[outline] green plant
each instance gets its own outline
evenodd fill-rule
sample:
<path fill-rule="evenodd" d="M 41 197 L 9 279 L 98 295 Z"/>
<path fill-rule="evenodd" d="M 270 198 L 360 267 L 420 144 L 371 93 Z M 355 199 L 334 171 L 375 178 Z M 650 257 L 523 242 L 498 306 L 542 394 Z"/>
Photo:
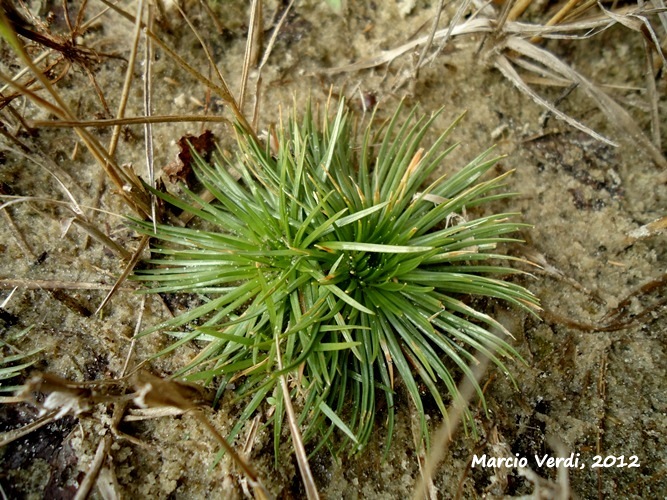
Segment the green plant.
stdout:
<path fill-rule="evenodd" d="M 184 187 L 185 199 L 153 190 L 156 197 L 199 218 L 197 227 L 154 226 L 151 222 L 134 221 L 139 231 L 154 237 L 152 268 L 137 271 L 134 279 L 154 283 L 149 292 L 197 292 L 205 303 L 144 333 L 166 330 L 179 337 L 162 355 L 195 338 L 209 343 L 179 374 L 191 380 L 234 382 L 237 398 L 251 398 L 233 431 L 233 436 L 264 401 L 276 406 L 272 416 L 277 448 L 285 413 L 279 374 L 292 374 L 291 399 L 301 403 L 300 421 L 306 442 L 317 436 L 326 444 L 336 428 L 345 435 L 344 445 L 359 450 L 369 441 L 382 395 L 390 442 L 394 421 L 396 374 L 400 377 L 420 415 L 422 436 L 427 439 L 427 428 L 418 379 L 424 385 L 444 415 L 446 410 L 439 386 L 443 383 L 449 396 L 458 397 L 452 365 L 469 377 L 474 350 L 486 354 L 506 373 L 501 357 L 518 356 L 511 346 L 490 330 L 508 333 L 496 320 L 464 302 L 469 294 L 500 298 L 527 310 L 538 305 L 535 297 L 520 285 L 488 276 L 516 272 L 492 262 L 512 259 L 492 252 L 498 242 L 514 241 L 508 235 L 523 225 L 511 220 L 513 214 L 495 214 L 466 221 L 464 211 L 509 195 L 498 191 L 508 173 L 485 181 L 480 178 L 497 162 L 487 151 L 457 173 L 448 173 L 420 190 L 454 146 L 441 151 L 452 124 L 426 153 L 419 145 L 435 117 L 417 119 L 413 109 L 404 125 L 399 125 L 400 106 L 390 121 L 377 130 L 369 123 L 359 147 L 355 147 L 348 115 L 342 102 L 332 120 L 326 112 L 320 130 L 309 108 L 301 122 L 294 116 L 277 130 L 275 152 L 237 128 L 239 153 L 236 159 L 217 157 L 211 166 L 197 157 L 195 173 L 214 199 L 211 203 Z M 187 332 L 174 331 L 185 324 L 192 325 Z M 238 181 L 229 170 L 241 174 Z"/>
<path fill-rule="evenodd" d="M 4 396 L 1 394 L 13 393 L 23 390 L 24 385 L 7 385 L 7 383 L 24 374 L 28 368 L 37 362 L 37 359 L 28 360 L 36 354 L 44 350 L 43 348 L 38 348 L 25 352 L 21 352 L 7 342 L 0 340 L 0 403 L 11 402 L 15 402 L 17 398 L 10 396 Z M 13 335 L 14 340 L 27 335 L 32 330 L 33 326 L 30 326 Z M 5 354 L 12 351 L 15 354 Z"/>

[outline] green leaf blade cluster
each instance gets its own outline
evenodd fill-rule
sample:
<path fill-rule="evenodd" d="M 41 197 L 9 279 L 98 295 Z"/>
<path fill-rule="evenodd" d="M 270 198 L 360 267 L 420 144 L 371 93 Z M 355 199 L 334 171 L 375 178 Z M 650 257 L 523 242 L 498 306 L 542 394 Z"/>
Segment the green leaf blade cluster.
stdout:
<path fill-rule="evenodd" d="M 506 175 L 482 180 L 497 159 L 490 159 L 488 150 L 454 175 L 450 173 L 426 184 L 452 148 L 441 150 L 451 127 L 426 151 L 420 145 L 435 118 L 416 118 L 414 112 L 399 126 L 400 109 L 380 130 L 368 125 L 358 147 L 342 102 L 333 118 L 318 125 L 310 109 L 300 122 L 295 116 L 277 130 L 275 152 L 239 131 L 239 156 L 233 160 L 216 159 L 211 165 L 197 157 L 196 173 L 203 186 L 214 196 L 211 202 L 185 189 L 185 199 L 154 191 L 162 199 L 199 219 L 193 228 L 158 225 L 156 234 L 150 222 L 133 221 L 138 231 L 155 237 L 150 267 L 136 272 L 135 279 L 152 283 L 149 291 L 201 293 L 202 305 L 143 333 L 189 327 L 174 345 L 198 338 L 209 343 L 180 373 L 196 380 L 234 382 L 237 398 L 252 398 L 233 434 L 262 403 L 274 404 L 273 422 L 276 439 L 280 436 L 285 412 L 277 375 L 290 373 L 292 399 L 300 403 L 304 437 L 333 448 L 361 449 L 369 440 L 380 411 L 385 416 L 389 441 L 394 423 L 395 391 L 400 379 L 420 415 L 423 438 L 428 439 L 422 397 L 423 387 L 444 414 L 447 400 L 439 390 L 457 399 L 457 372 L 470 377 L 475 350 L 487 355 L 505 372 L 502 358 L 518 356 L 515 350 L 495 333 L 505 329 L 491 317 L 466 305 L 465 297 L 475 295 L 499 298 L 527 310 L 538 308 L 536 298 L 520 285 L 493 277 L 514 272 L 497 262 L 513 260 L 494 251 L 499 243 L 516 241 L 509 236 L 524 225 L 514 221 L 514 214 L 497 214 L 467 220 L 466 209 L 510 195 L 501 192 Z M 337 431 L 343 445 L 330 438 Z M 239 172 L 240 181 L 229 173 Z"/>

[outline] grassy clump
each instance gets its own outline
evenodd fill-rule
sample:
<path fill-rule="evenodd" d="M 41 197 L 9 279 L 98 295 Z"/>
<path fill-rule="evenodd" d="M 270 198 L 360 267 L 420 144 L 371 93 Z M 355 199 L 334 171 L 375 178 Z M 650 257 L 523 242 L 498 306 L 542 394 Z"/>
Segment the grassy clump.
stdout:
<path fill-rule="evenodd" d="M 457 173 L 449 173 L 421 189 L 450 151 L 441 147 L 451 128 L 426 152 L 419 144 L 435 118 L 416 118 L 414 110 L 404 125 L 399 125 L 399 110 L 379 131 L 368 125 L 357 147 L 343 103 L 334 117 L 325 116 L 320 129 L 309 109 L 301 122 L 294 117 L 278 129 L 275 153 L 238 130 L 239 155 L 233 160 L 197 161 L 196 175 L 215 200 L 209 203 L 184 187 L 185 199 L 155 192 L 161 199 L 203 220 L 199 228 L 158 225 L 154 235 L 152 222 L 136 222 L 137 229 L 154 237 L 152 268 L 136 272 L 135 279 L 153 283 L 150 292 L 195 292 L 203 295 L 204 304 L 149 331 L 166 330 L 180 337 L 166 352 L 194 338 L 210 343 L 179 373 L 192 380 L 234 382 L 236 395 L 250 400 L 232 434 L 265 402 L 276 406 L 272 416 L 277 448 L 285 414 L 279 374 L 291 374 L 291 399 L 300 401 L 304 438 L 337 448 L 330 438 L 336 430 L 344 437 L 342 447 L 360 450 L 371 436 L 379 407 L 383 407 L 390 440 L 394 423 L 395 387 L 400 377 L 420 417 L 423 437 L 427 435 L 420 385 L 424 385 L 444 415 L 446 406 L 441 394 L 458 397 L 452 367 L 469 376 L 474 350 L 486 354 L 505 372 L 501 358 L 516 356 L 514 349 L 492 331 L 509 333 L 490 316 L 465 304 L 464 297 L 471 295 L 499 298 L 526 309 L 536 305 L 535 296 L 519 285 L 491 277 L 512 271 L 493 262 L 511 259 L 492 252 L 521 226 L 506 213 L 465 220 L 465 210 L 509 195 L 498 192 L 506 175 L 480 181 L 497 160 L 484 153 Z M 196 321 L 187 332 L 174 331 Z M 241 174 L 239 182 L 227 168 Z"/>

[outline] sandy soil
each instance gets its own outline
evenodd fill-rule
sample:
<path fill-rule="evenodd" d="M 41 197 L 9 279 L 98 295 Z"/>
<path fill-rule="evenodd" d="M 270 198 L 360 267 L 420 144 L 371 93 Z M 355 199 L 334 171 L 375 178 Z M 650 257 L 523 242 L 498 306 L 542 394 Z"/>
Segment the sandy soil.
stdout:
<path fill-rule="evenodd" d="M 511 363 L 516 385 L 493 370 L 484 379 L 489 411 L 476 410 L 480 437 L 456 435 L 432 483 L 438 498 L 523 496 L 537 491 L 535 485 L 515 469 L 471 468 L 472 455 L 527 457 L 544 493 L 557 489 L 557 469 L 536 466 L 533 455 L 573 453 L 586 468 L 566 470 L 573 497 L 659 498 L 667 494 L 667 434 L 665 280 L 666 245 L 664 233 L 634 241 L 628 233 L 665 215 L 665 174 L 638 145 L 617 130 L 579 88 L 560 101 L 560 109 L 621 144 L 611 147 L 553 118 L 492 68 L 493 44 L 479 35 L 457 37 L 415 77 L 412 68 L 420 53 L 410 52 L 387 66 L 329 74 L 327 70 L 374 56 L 429 32 L 437 2 L 405 0 L 398 2 L 351 2 L 341 15 L 321 1 L 297 2 L 279 36 L 262 76 L 260 130 L 277 120 L 279 109 L 310 98 L 323 103 L 329 91 L 347 96 L 351 108 L 361 116 L 364 106 L 377 101 L 380 115 L 390 115 L 401 98 L 427 113 L 444 107 L 436 128 L 442 130 L 463 111 L 468 112 L 451 139 L 462 144 L 442 168 L 454 170 L 493 144 L 504 157 L 498 169 L 516 169 L 509 186 L 520 195 L 492 208 L 518 212 L 533 227 L 522 234 L 527 243 L 506 250 L 544 264 L 545 270 L 521 281 L 539 296 L 546 312 L 540 321 L 498 304 L 480 303 L 512 329 L 525 363 Z M 20 279 L 19 286 L 1 310 L 0 339 L 26 351 L 40 345 L 38 369 L 77 381 L 105 380 L 121 374 L 137 323 L 153 325 L 169 313 L 157 297 L 141 298 L 126 284 L 99 316 L 92 315 L 125 263 L 75 224 L 63 233 L 74 213 L 66 206 L 34 200 L 10 206 L 0 227 L 0 273 L 3 302 Z M 244 478 L 226 457 L 215 467 L 216 443 L 195 419 L 185 415 L 122 424 L 120 430 L 140 440 L 140 444 L 113 436 L 106 468 L 112 489 L 129 498 L 243 498 Z M 95 206 L 106 212 L 84 211 L 89 220 L 125 248 L 133 251 L 138 241 L 120 215 L 130 214 L 98 165 L 69 129 L 40 129 L 35 136 L 19 136 L 32 152 L 27 156 L 5 138 L 0 138 L 0 181 L 3 193 L 69 201 L 56 176 L 82 206 Z M 100 439 L 111 435 L 111 405 L 100 403 L 79 418 L 65 417 L 0 450 L 0 484 L 8 498 L 71 498 L 93 460 Z M 396 439 L 388 459 L 382 460 L 383 433 L 361 454 L 336 460 L 323 453 L 310 462 L 322 495 L 330 498 L 408 498 L 420 473 L 408 396 L 400 392 Z M 641 35 L 617 26 L 588 40 L 555 40 L 542 44 L 594 82 L 614 85 L 607 90 L 651 134 L 645 88 L 645 58 Z M 213 5 L 224 31 L 219 34 L 197 2 L 185 2 L 188 13 L 204 36 L 232 89 L 239 89 L 249 10 L 244 1 Z M 208 92 L 159 51 L 153 70 L 154 114 L 202 114 Z M 272 430 L 259 427 L 249 457 L 272 492 L 285 499 L 305 496 L 287 438 L 277 468 L 273 466 Z M 107 12 L 80 41 L 96 49 L 128 57 L 133 24 Z M 210 128 L 223 147 L 231 147 L 228 130 L 222 124 L 155 124 L 156 166 L 172 163 L 180 136 Z M 102 108 L 84 72 L 74 65 L 57 86 L 77 115 L 88 120 L 101 116 Z M 204 53 L 175 10 L 167 11 L 167 25 L 158 28 L 161 38 L 205 74 L 209 74 Z M 117 106 L 126 66 L 122 59 L 104 58 L 93 70 L 112 111 Z M 118 160 L 146 176 L 142 126 L 126 129 L 118 149 Z M 36 418 L 30 405 L 0 406 L 0 430 L 14 429 Z M 153 374 L 166 375 L 178 368 L 199 346 L 191 345 L 151 363 Z M 168 340 L 155 334 L 136 343 L 133 364 L 166 347 Z M 222 410 L 206 414 L 223 434 L 231 428 L 241 408 L 223 404 Z M 637 457 L 638 467 L 592 467 L 595 455 Z M 266 1 L 264 43 L 268 42 L 283 2 Z M 141 116 L 141 69 L 137 70 L 128 116 Z M 52 118 L 44 111 L 18 100 L 13 105 L 30 119 Z M 7 45 L 1 45 L 2 72 L 18 71 Z M 563 89 L 534 85 L 551 102 L 561 97 Z M 188 307 L 187 299 L 170 298 L 168 304 L 175 313 Z M 539 1 L 525 19 L 547 19 Z M 54 31 L 65 30 L 60 7 L 55 7 Z M 664 111 L 664 76 L 657 79 L 660 111 Z M 100 142 L 108 144 L 110 129 L 93 129 Z M 210 112 L 221 113 L 223 101 L 213 96 Z M 434 430 L 441 421 L 433 404 L 431 419 Z M 442 26 L 454 15 L 451 7 L 443 13 Z M 102 5 L 92 2 L 87 14 L 99 12 Z"/>

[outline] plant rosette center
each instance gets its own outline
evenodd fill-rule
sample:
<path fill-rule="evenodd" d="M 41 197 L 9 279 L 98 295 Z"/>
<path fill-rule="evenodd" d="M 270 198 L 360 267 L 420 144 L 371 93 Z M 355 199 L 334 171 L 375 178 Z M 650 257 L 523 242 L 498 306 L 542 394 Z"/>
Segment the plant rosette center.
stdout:
<path fill-rule="evenodd" d="M 511 195 L 502 190 L 507 173 L 486 179 L 487 173 L 497 160 L 485 152 L 456 173 L 448 172 L 428 183 L 454 146 L 442 147 L 453 125 L 426 151 L 420 144 L 436 116 L 417 118 L 414 110 L 401 125 L 399 118 L 401 107 L 383 126 L 368 125 L 358 139 L 352 131 L 343 103 L 333 117 L 326 115 L 319 126 L 309 108 L 301 121 L 294 116 L 276 130 L 273 150 L 237 129 L 239 152 L 234 159 L 215 158 L 211 165 L 196 157 L 196 175 L 210 195 L 205 199 L 184 187 L 184 198 L 152 190 L 157 197 L 200 220 L 196 227 L 179 227 L 142 221 L 132 222 L 139 231 L 154 238 L 149 268 L 136 271 L 134 279 L 151 283 L 147 292 L 184 292 L 201 294 L 202 305 L 144 332 L 167 331 L 177 339 L 160 356 L 193 339 L 207 341 L 205 348 L 178 374 L 192 380 L 234 385 L 236 397 L 250 400 L 232 431 L 233 436 L 262 404 L 274 405 L 273 422 L 277 451 L 286 408 L 278 375 L 290 375 L 290 397 L 298 402 L 305 441 L 317 439 L 317 447 L 361 449 L 369 440 L 379 412 L 384 416 L 389 443 L 394 426 L 395 390 L 400 379 L 419 415 L 423 439 L 428 439 L 422 396 L 424 390 L 446 414 L 444 394 L 457 399 L 456 372 L 471 377 L 477 351 L 488 357 L 505 373 L 504 359 L 519 356 L 504 338 L 511 335 L 495 319 L 467 304 L 466 296 L 485 296 L 503 300 L 528 311 L 538 308 L 535 296 L 518 284 L 501 278 L 519 272 L 501 264 L 513 258 L 496 252 L 497 244 L 516 240 L 510 236 L 524 225 L 515 221 L 515 214 L 495 214 L 467 219 L 467 210 Z"/>

